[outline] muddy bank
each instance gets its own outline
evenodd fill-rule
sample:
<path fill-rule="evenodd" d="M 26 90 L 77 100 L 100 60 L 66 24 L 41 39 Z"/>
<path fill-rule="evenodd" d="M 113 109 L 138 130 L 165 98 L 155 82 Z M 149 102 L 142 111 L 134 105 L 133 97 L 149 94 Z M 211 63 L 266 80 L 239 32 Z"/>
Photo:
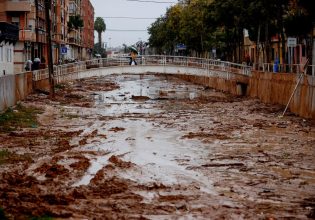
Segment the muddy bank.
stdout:
<path fill-rule="evenodd" d="M 9 125 L 10 129 L 0 129 L 0 207 L 4 216 L 10 219 L 30 219 L 34 217 L 45 217 L 72 219 L 175 219 L 180 217 L 191 219 L 257 219 L 296 218 L 301 219 L 314 218 L 315 178 L 314 152 L 315 140 L 315 129 L 314 122 L 293 116 L 278 117 L 283 109 L 279 106 L 265 105 L 256 100 L 237 97 L 218 92 L 203 86 L 194 85 L 170 76 L 152 75 L 114 75 L 112 76 L 86 79 L 67 84 L 59 85 L 55 100 L 48 100 L 45 94 L 35 94 L 21 104 L 26 107 L 40 109 L 35 111 L 37 122 L 20 127 L 14 124 Z"/>

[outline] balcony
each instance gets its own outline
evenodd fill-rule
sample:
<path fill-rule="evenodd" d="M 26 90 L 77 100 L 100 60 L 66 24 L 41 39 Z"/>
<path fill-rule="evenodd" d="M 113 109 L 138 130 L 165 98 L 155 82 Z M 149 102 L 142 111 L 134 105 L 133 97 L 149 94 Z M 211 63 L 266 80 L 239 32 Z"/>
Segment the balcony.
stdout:
<path fill-rule="evenodd" d="M 17 26 L 15 25 L 4 22 L 0 22 L 0 42 L 5 41 L 7 41 L 13 43 L 17 42 L 19 38 L 19 30 Z"/>
<path fill-rule="evenodd" d="M 31 2 L 28 0 L 21 0 L 17 1 L 7 0 L 4 5 L 5 7 L 5 11 L 18 12 L 16 11 L 25 12 L 30 12 L 31 10 Z"/>
<path fill-rule="evenodd" d="M 71 37 L 68 39 L 68 43 L 74 45 L 80 46 L 81 42 L 82 41 L 78 38 Z"/>
<path fill-rule="evenodd" d="M 37 35 L 37 39 L 36 42 L 41 43 L 46 43 L 46 34 L 44 33 L 39 33 L 38 31 Z"/>
<path fill-rule="evenodd" d="M 21 41 L 29 41 L 34 42 L 36 41 L 36 37 L 35 32 L 34 32 L 31 30 L 20 30 L 19 39 Z"/>

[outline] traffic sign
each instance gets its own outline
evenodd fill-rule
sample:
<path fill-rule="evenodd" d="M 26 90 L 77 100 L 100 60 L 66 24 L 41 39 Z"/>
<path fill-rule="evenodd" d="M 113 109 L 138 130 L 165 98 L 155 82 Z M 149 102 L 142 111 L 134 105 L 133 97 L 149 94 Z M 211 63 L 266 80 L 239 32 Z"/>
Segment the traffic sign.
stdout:
<path fill-rule="evenodd" d="M 287 46 L 290 47 L 296 47 L 297 43 L 297 38 L 289 37 L 287 40 Z"/>
<path fill-rule="evenodd" d="M 61 47 L 61 54 L 67 54 L 67 47 Z"/>
<path fill-rule="evenodd" d="M 176 47 L 177 50 L 186 50 L 186 48 L 187 48 L 185 44 L 177 44 Z"/>

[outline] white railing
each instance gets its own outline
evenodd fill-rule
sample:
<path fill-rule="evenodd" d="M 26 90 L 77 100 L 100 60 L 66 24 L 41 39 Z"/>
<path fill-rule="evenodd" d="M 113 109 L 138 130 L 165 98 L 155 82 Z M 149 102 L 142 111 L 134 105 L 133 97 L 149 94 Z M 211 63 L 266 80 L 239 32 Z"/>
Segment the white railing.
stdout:
<path fill-rule="evenodd" d="M 262 64 L 254 64 L 253 66 L 253 70 L 262 71 L 262 72 L 279 73 L 293 73 L 298 74 L 306 72 L 305 68 L 307 67 L 303 64 L 280 64 L 268 63 L 264 63 Z M 315 76 L 315 65 L 309 65 L 307 66 L 308 70 L 312 70 L 312 76 Z"/>
<path fill-rule="evenodd" d="M 205 69 L 211 71 L 221 72 L 229 74 L 230 73 L 239 74 L 249 76 L 251 75 L 251 67 L 246 65 L 217 60 L 192 57 L 173 56 L 155 55 L 151 55 L 149 56 L 140 56 L 136 58 L 137 65 L 142 66 L 177 66 L 201 69 Z M 113 58 L 108 58 L 96 59 L 67 64 L 62 65 L 54 66 L 54 77 L 58 77 L 63 76 L 74 73 L 85 71 L 88 69 L 97 68 L 103 68 L 119 66 L 129 66 L 130 58 L 128 57 L 117 57 Z M 43 70 L 39 70 L 33 71 L 33 80 L 36 81 L 48 78 L 48 69 Z"/>

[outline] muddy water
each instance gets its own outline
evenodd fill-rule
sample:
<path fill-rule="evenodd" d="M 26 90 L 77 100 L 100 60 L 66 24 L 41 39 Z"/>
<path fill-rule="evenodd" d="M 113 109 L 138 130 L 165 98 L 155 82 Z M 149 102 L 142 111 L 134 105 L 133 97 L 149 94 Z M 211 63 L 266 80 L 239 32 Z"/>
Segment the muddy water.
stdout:
<path fill-rule="evenodd" d="M 50 101 L 41 96 L 33 96 L 24 105 L 35 105 L 43 107 L 45 111 L 40 117 L 41 127 L 34 130 L 25 130 L 8 135 L 0 135 L 2 147 L 22 154 L 26 152 L 32 156 L 33 161 L 20 163 L 20 166 L 2 165 L 8 173 L 2 172 L 0 206 L 13 217 L 24 216 L 47 216 L 80 219 L 125 219 L 179 219 L 258 219 L 291 218 L 306 219 L 314 216 L 315 186 L 315 127 L 313 122 L 292 116 L 280 117 L 282 107 L 262 104 L 255 100 L 231 96 L 214 90 L 182 81 L 171 76 L 153 75 L 130 75 L 129 74 L 87 79 L 67 84 L 65 90 L 59 91 L 57 99 Z M 20 184 L 21 181 L 27 183 L 28 189 Z M 66 95 L 74 99 L 63 99 Z"/>
<path fill-rule="evenodd" d="M 184 133 L 175 128 L 164 128 L 158 123 L 154 123 L 147 119 L 142 119 L 142 115 L 137 117 L 137 114 L 145 114 L 145 117 L 154 117 L 158 113 L 163 115 L 166 111 L 159 108 L 156 100 L 170 100 L 191 99 L 200 96 L 205 88 L 186 84 L 178 85 L 176 81 L 168 81 L 167 79 L 157 80 L 158 78 L 152 75 L 149 77 L 139 76 L 116 76 L 116 81 L 119 82 L 120 89 L 108 92 L 102 92 L 95 95 L 95 107 L 99 110 L 98 114 L 104 117 L 109 116 L 114 116 L 119 118 L 119 120 L 112 120 L 103 127 L 98 127 L 98 132 L 107 133 L 108 128 L 122 128 L 110 132 L 106 141 L 102 141 L 97 145 L 85 146 L 90 149 L 111 151 L 108 155 L 97 158 L 93 161 L 87 175 L 83 177 L 80 181 L 74 184 L 76 186 L 89 184 L 89 182 L 102 167 L 108 164 L 108 159 L 113 155 L 124 155 L 120 158 L 135 164 L 141 168 L 141 170 L 129 171 L 122 174 L 123 178 L 127 178 L 145 184 L 152 182 L 159 182 L 165 185 L 176 184 L 188 184 L 195 182 L 199 184 L 202 190 L 213 193 L 211 179 L 195 171 L 186 169 L 187 167 L 178 164 L 177 160 L 191 160 L 197 162 L 199 158 L 207 152 L 200 141 L 196 140 L 186 140 L 182 139 Z M 132 118 L 128 118 L 120 119 L 126 114 L 131 114 Z"/>

